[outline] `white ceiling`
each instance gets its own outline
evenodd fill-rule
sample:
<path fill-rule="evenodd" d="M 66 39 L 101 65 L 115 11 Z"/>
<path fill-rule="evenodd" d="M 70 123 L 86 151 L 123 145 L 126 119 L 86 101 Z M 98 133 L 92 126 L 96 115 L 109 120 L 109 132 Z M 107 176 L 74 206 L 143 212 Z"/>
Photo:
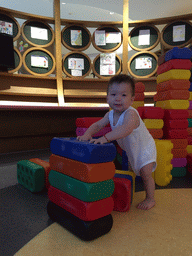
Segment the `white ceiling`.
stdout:
<path fill-rule="evenodd" d="M 61 19 L 83 20 L 106 21 L 122 21 L 123 17 L 123 0 L 60 0 L 61 4 Z M 167 17 L 186 14 L 192 13 L 192 0 L 129 0 L 129 16 L 131 20 L 138 20 L 158 18 Z M 21 0 L 17 1 L 9 0 L 0 0 L 0 6 L 3 7 L 29 13 L 46 16 L 53 17 L 53 0 Z M 110 12 L 114 12 L 114 14 L 110 16 Z M 67 3 L 62 5 L 62 2 Z"/>

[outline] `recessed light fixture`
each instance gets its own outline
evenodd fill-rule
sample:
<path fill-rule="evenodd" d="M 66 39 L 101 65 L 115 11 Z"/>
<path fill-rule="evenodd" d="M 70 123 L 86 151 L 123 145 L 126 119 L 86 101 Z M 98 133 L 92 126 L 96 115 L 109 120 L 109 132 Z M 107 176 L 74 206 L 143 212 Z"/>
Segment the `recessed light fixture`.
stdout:
<path fill-rule="evenodd" d="M 115 12 L 110 12 L 111 15 L 115 14 L 113 13 Z"/>
<path fill-rule="evenodd" d="M 67 3 L 62 3 L 63 5 Z"/>

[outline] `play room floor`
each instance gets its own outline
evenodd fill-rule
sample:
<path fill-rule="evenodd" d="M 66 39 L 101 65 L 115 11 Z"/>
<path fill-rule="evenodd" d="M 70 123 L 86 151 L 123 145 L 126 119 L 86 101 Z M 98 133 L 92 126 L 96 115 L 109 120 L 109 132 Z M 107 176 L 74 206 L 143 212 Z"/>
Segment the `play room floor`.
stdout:
<path fill-rule="evenodd" d="M 45 256 L 76 255 L 80 256 L 95 255 L 113 255 L 130 256 L 154 255 L 156 256 L 163 255 L 167 256 L 172 255 L 176 256 L 187 255 L 192 255 L 192 184 L 192 176 L 188 175 L 182 178 L 174 178 L 167 187 L 160 187 L 156 186 L 155 199 L 156 197 L 156 206 L 148 211 L 143 211 L 136 208 L 136 206 L 144 197 L 143 185 L 141 181 L 137 179 L 136 186 L 136 193 L 130 211 L 125 213 L 112 211 L 113 223 L 113 227 L 109 233 L 91 242 L 85 242 L 81 240 L 56 223 L 50 220 L 46 211 L 48 200 L 46 191 L 37 194 L 33 194 L 18 184 L 16 173 L 16 165 L 18 161 L 37 157 L 48 161 L 51 151 L 47 150 L 24 152 L 12 154 L 0 155 L 0 255 L 5 256 L 10 256 L 14 255 L 19 256 Z"/>

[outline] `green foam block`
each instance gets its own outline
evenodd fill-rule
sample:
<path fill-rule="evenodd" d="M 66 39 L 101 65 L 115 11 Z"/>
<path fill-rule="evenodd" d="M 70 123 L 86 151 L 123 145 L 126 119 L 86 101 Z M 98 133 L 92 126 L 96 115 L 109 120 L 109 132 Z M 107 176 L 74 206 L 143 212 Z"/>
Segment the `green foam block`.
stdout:
<path fill-rule="evenodd" d="M 76 198 L 85 202 L 92 202 L 100 200 L 109 197 L 113 194 L 114 188 L 114 183 L 112 179 L 107 180 L 105 181 L 94 183 L 86 183 L 73 178 L 58 172 L 51 170 L 49 174 L 49 181 L 52 186 Z"/>
<path fill-rule="evenodd" d="M 35 163 L 31 162 L 28 160 L 22 160 L 17 163 L 17 176 L 18 182 L 30 191 L 33 192 L 38 192 L 42 191 L 45 185 L 45 171 L 43 167 Z"/>

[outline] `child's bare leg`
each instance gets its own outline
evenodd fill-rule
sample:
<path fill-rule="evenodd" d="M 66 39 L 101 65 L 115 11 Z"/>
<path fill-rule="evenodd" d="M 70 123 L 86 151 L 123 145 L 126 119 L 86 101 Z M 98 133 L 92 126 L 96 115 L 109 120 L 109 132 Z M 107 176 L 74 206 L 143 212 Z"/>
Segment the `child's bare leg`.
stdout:
<path fill-rule="evenodd" d="M 140 171 L 140 175 L 142 179 L 144 184 L 144 188 L 146 192 L 146 199 L 140 203 L 138 204 L 137 208 L 144 210 L 147 210 L 155 206 L 155 201 L 154 197 L 155 185 L 154 178 L 153 180 L 152 173 L 153 163 L 150 163 L 143 167 Z"/>

